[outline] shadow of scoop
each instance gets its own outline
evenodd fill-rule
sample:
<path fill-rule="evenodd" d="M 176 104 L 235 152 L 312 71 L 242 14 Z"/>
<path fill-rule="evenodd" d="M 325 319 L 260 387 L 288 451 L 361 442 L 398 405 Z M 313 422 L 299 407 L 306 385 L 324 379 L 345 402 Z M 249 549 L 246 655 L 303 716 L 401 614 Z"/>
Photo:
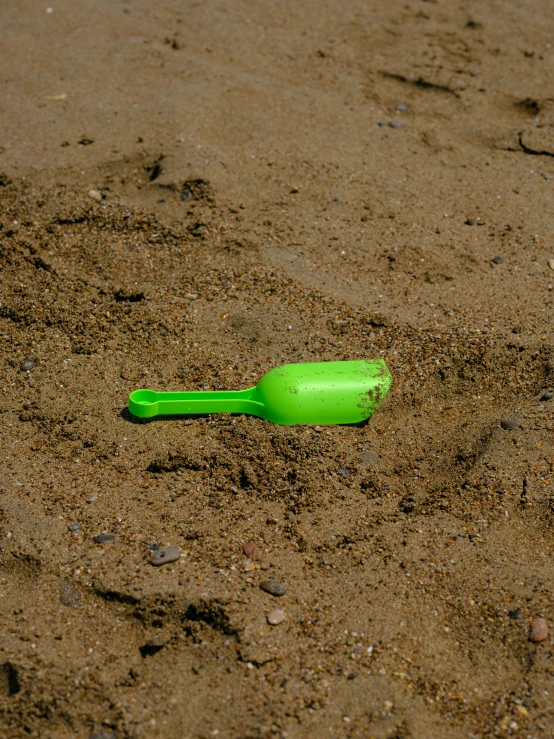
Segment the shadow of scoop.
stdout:
<path fill-rule="evenodd" d="M 175 421 L 188 421 L 188 426 L 194 420 L 205 419 L 209 418 L 211 414 L 179 414 L 159 416 L 148 418 L 141 418 L 134 415 L 130 412 L 127 406 L 126 406 L 120 411 L 119 416 L 128 423 L 137 424 L 146 424 L 158 422 Z"/>

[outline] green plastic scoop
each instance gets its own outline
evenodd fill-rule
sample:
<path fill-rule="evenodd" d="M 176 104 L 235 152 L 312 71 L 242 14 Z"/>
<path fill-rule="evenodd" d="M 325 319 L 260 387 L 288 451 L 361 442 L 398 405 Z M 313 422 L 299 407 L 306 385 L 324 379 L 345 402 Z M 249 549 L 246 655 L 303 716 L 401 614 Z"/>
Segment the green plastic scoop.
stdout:
<path fill-rule="evenodd" d="M 149 418 L 161 415 L 231 413 L 255 415 L 281 425 L 304 424 L 350 424 L 364 421 L 379 407 L 390 386 L 392 378 L 384 359 L 369 360 L 287 364 L 267 372 L 255 387 L 244 390 L 232 391 L 159 392 L 146 389 L 135 390 L 129 397 L 129 409 L 132 414 L 141 418 Z"/>

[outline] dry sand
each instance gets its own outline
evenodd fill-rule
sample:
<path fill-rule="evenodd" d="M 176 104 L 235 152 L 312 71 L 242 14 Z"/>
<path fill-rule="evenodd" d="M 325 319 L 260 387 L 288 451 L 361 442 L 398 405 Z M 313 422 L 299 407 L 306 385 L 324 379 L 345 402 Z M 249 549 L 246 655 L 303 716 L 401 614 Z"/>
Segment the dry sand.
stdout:
<path fill-rule="evenodd" d="M 321 737 L 429 739 L 554 736 L 554 646 L 539 617 L 553 624 L 554 400 L 539 400 L 554 383 L 553 299 L 554 5 L 539 0 L 319 2 L 54 1 L 6 0 L 1 4 L 0 191 L 0 342 L 2 367 L 0 513 L 0 735 L 11 739 Z M 354 427 L 280 427 L 244 415 L 137 422 L 125 411 L 128 392 L 142 386 L 158 389 L 242 388 L 254 384 L 267 369 L 285 362 L 385 357 L 395 379 L 392 391 L 370 423 Z M 150 564 L 153 544 L 178 548 L 181 559 L 158 568 Z M 268 578 L 284 584 L 287 594 L 278 598 L 258 588 Z M 103 532 L 116 535 L 111 544 L 92 541 Z M 250 560 L 242 551 L 249 541 L 256 546 Z"/>

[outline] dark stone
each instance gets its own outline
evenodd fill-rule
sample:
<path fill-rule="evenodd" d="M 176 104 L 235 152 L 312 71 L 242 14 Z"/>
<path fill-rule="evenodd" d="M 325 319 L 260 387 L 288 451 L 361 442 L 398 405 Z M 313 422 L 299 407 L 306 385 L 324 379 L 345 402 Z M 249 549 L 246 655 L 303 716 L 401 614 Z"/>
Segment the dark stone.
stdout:
<path fill-rule="evenodd" d="M 395 129 L 403 129 L 404 127 L 404 125 L 400 123 L 394 121 L 390 121 L 388 124 L 389 127 Z"/>
<path fill-rule="evenodd" d="M 521 618 L 521 611 L 518 609 L 513 609 L 515 610 L 510 610 L 508 613 L 509 618 L 513 620 L 520 620 Z"/>
<path fill-rule="evenodd" d="M 491 261 L 495 264 L 500 264 L 504 262 L 504 259 L 500 256 L 498 255 L 491 259 Z"/>
<path fill-rule="evenodd" d="M 540 401 L 547 401 L 551 400 L 554 396 L 554 392 L 552 391 L 547 391 L 540 397 Z"/>
<path fill-rule="evenodd" d="M 273 580 L 267 580 L 261 582 L 259 587 L 265 592 L 272 595 L 276 597 L 280 597 L 286 594 L 286 587 L 281 583 L 277 581 Z"/>
<path fill-rule="evenodd" d="M 21 360 L 20 365 L 20 370 L 23 371 L 28 371 L 32 369 L 35 365 L 35 362 L 31 359 L 29 358 L 25 358 Z"/>
<path fill-rule="evenodd" d="M 75 523 L 68 526 L 68 530 L 71 532 L 77 531 L 82 529 L 81 528 L 80 525 L 76 523 Z"/>
<path fill-rule="evenodd" d="M 501 422 L 501 427 L 506 430 L 513 430 L 520 429 L 521 427 L 518 423 L 509 419 L 503 419 Z"/>
<path fill-rule="evenodd" d="M 112 542 L 116 539 L 115 535 L 109 534 L 103 534 L 93 537 L 94 544 L 95 543 L 100 544 Z"/>

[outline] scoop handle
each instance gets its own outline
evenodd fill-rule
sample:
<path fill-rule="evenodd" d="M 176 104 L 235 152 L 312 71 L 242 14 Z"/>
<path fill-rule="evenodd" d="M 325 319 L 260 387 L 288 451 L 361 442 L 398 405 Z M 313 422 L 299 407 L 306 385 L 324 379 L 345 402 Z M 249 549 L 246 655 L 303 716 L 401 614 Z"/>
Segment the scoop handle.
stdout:
<path fill-rule="evenodd" d="M 159 392 L 147 389 L 136 390 L 130 394 L 128 406 L 130 412 L 134 415 L 141 418 L 150 418 L 161 415 L 199 414 L 220 413 L 246 413 L 258 416 L 264 417 L 265 406 L 255 399 L 256 387 L 245 390 L 235 391 L 202 391 L 180 392 Z"/>

